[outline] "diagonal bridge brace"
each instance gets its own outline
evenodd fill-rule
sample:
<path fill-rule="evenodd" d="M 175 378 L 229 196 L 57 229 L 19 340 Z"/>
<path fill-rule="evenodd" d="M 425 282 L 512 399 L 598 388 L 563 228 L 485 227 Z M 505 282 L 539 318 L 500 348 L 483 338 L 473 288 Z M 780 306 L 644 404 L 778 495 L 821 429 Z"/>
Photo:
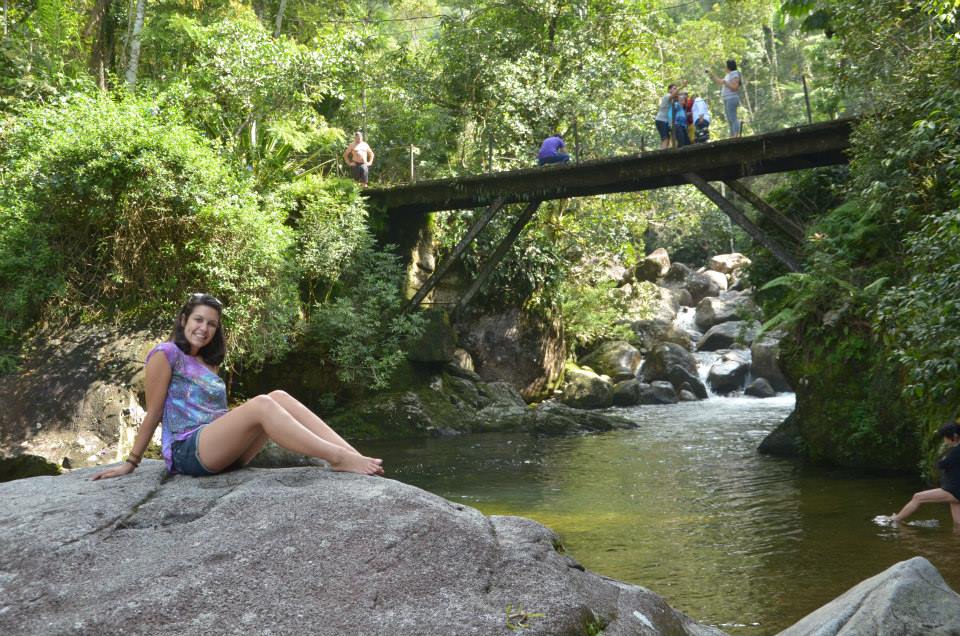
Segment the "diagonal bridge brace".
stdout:
<path fill-rule="evenodd" d="M 788 236 L 797 243 L 802 243 L 805 237 L 805 232 L 801 225 L 772 206 L 751 190 L 741 181 L 732 179 L 723 181 L 728 187 L 752 205 L 775 224 Z"/>
<path fill-rule="evenodd" d="M 436 286 L 447 272 L 460 258 L 479 233 L 486 227 L 495 215 L 505 204 L 502 196 L 493 201 L 479 218 L 472 225 L 461 240 L 455 247 L 450 256 L 437 268 L 420 289 L 416 293 L 405 308 L 403 312 L 408 312 L 416 308 Z"/>
<path fill-rule="evenodd" d="M 785 249 L 778 243 L 766 234 L 732 203 L 704 179 L 695 173 L 684 173 L 683 178 L 696 187 L 725 213 L 730 219 L 744 230 L 749 236 L 769 250 L 772 254 L 792 272 L 799 272 L 801 268 L 798 261 Z"/>

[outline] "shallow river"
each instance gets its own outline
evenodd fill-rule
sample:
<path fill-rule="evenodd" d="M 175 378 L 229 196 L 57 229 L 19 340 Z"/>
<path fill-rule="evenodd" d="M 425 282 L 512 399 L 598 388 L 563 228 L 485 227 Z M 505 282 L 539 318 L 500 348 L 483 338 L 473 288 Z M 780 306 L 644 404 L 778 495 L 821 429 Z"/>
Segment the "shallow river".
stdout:
<path fill-rule="evenodd" d="M 792 461 L 760 456 L 755 450 L 761 439 L 792 411 L 793 395 L 764 400 L 748 398 L 715 398 L 702 402 L 612 410 L 639 422 L 639 429 L 588 436 L 537 438 L 524 434 L 487 434 L 363 446 L 363 451 L 383 456 L 390 476 L 488 513 L 530 517 L 558 531 L 569 554 L 595 572 L 647 587 L 696 619 L 737 635 L 773 635 L 860 581 L 901 560 L 920 554 L 931 560 L 952 587 L 960 591 L 960 535 L 953 532 L 947 505 L 926 506 L 915 518 L 934 522 L 895 529 L 879 527 L 871 522 L 875 515 L 892 513 L 923 485 L 915 479 L 800 466 Z"/>

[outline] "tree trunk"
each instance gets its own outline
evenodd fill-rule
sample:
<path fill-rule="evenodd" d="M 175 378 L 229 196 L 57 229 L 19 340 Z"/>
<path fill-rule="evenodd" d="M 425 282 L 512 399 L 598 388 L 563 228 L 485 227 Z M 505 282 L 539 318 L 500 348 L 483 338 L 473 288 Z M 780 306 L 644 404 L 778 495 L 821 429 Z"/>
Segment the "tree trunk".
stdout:
<path fill-rule="evenodd" d="M 128 88 L 133 91 L 135 87 L 137 79 L 137 74 L 141 44 L 141 37 L 145 11 L 146 0 L 137 0 L 136 11 L 133 28 L 130 39 L 129 57 L 125 77 Z"/>
<path fill-rule="evenodd" d="M 781 105 L 783 100 L 779 84 L 779 65 L 776 42 L 776 35 L 772 26 L 763 25 L 763 30 L 766 37 L 769 41 L 769 50 L 768 55 L 771 92 L 776 104 Z"/>
<path fill-rule="evenodd" d="M 281 32 L 283 19 L 287 2 L 287 0 L 280 0 L 279 8 L 277 14 L 275 23 L 275 27 L 273 35 L 274 38 L 279 38 Z"/>
<path fill-rule="evenodd" d="M 115 27 L 111 10 L 112 4 L 111 0 L 97 0 L 91 9 L 84 32 L 84 36 L 92 38 L 91 50 L 88 66 L 91 73 L 96 79 L 99 87 L 103 90 L 107 89 L 106 79 L 108 70 L 112 67 L 114 59 L 114 37 Z"/>

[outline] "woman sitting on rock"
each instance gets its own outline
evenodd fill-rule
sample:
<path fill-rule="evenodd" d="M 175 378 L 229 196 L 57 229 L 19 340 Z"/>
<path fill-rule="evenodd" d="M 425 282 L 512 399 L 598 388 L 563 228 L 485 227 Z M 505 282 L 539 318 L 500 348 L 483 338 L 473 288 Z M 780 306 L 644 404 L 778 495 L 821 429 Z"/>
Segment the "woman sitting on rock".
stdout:
<path fill-rule="evenodd" d="M 916 493 L 906 505 L 897 513 L 888 519 L 893 523 L 902 522 L 915 512 L 920 505 L 926 503 L 949 503 L 955 528 L 960 528 L 960 426 L 955 422 L 948 422 L 941 427 L 937 433 L 938 438 L 942 437 L 950 449 L 938 463 L 941 473 L 941 487 Z"/>
<path fill-rule="evenodd" d="M 226 346 L 221 321 L 222 303 L 209 294 L 193 294 L 178 314 L 171 339 L 154 347 L 146 357 L 146 389 L 147 411 L 128 458 L 121 465 L 97 473 L 92 479 L 116 477 L 134 472 L 157 426 L 162 421 L 162 451 L 169 472 L 197 476 L 212 475 L 234 466 L 243 466 L 250 462 L 269 439 L 289 450 L 326 460 L 334 470 L 370 475 L 383 474 L 382 460 L 363 456 L 305 406 L 282 390 L 258 396 L 229 411 L 227 407 L 225 382 L 217 375 L 217 367 L 225 358 Z"/>

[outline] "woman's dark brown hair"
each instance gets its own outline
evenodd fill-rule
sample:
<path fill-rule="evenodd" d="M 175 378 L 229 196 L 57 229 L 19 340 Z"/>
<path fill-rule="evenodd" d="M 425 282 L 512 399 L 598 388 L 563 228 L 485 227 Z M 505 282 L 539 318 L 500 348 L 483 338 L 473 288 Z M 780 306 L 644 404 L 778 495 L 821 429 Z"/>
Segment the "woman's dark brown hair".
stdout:
<path fill-rule="evenodd" d="M 225 337 L 223 332 L 222 319 L 223 304 L 214 296 L 203 293 L 193 293 L 178 314 L 175 323 L 171 339 L 184 354 L 191 355 L 191 346 L 185 335 L 184 324 L 197 306 L 204 305 L 215 309 L 221 319 L 210 342 L 198 351 L 198 355 L 209 365 L 217 366 L 224 360 L 226 351 Z"/>

